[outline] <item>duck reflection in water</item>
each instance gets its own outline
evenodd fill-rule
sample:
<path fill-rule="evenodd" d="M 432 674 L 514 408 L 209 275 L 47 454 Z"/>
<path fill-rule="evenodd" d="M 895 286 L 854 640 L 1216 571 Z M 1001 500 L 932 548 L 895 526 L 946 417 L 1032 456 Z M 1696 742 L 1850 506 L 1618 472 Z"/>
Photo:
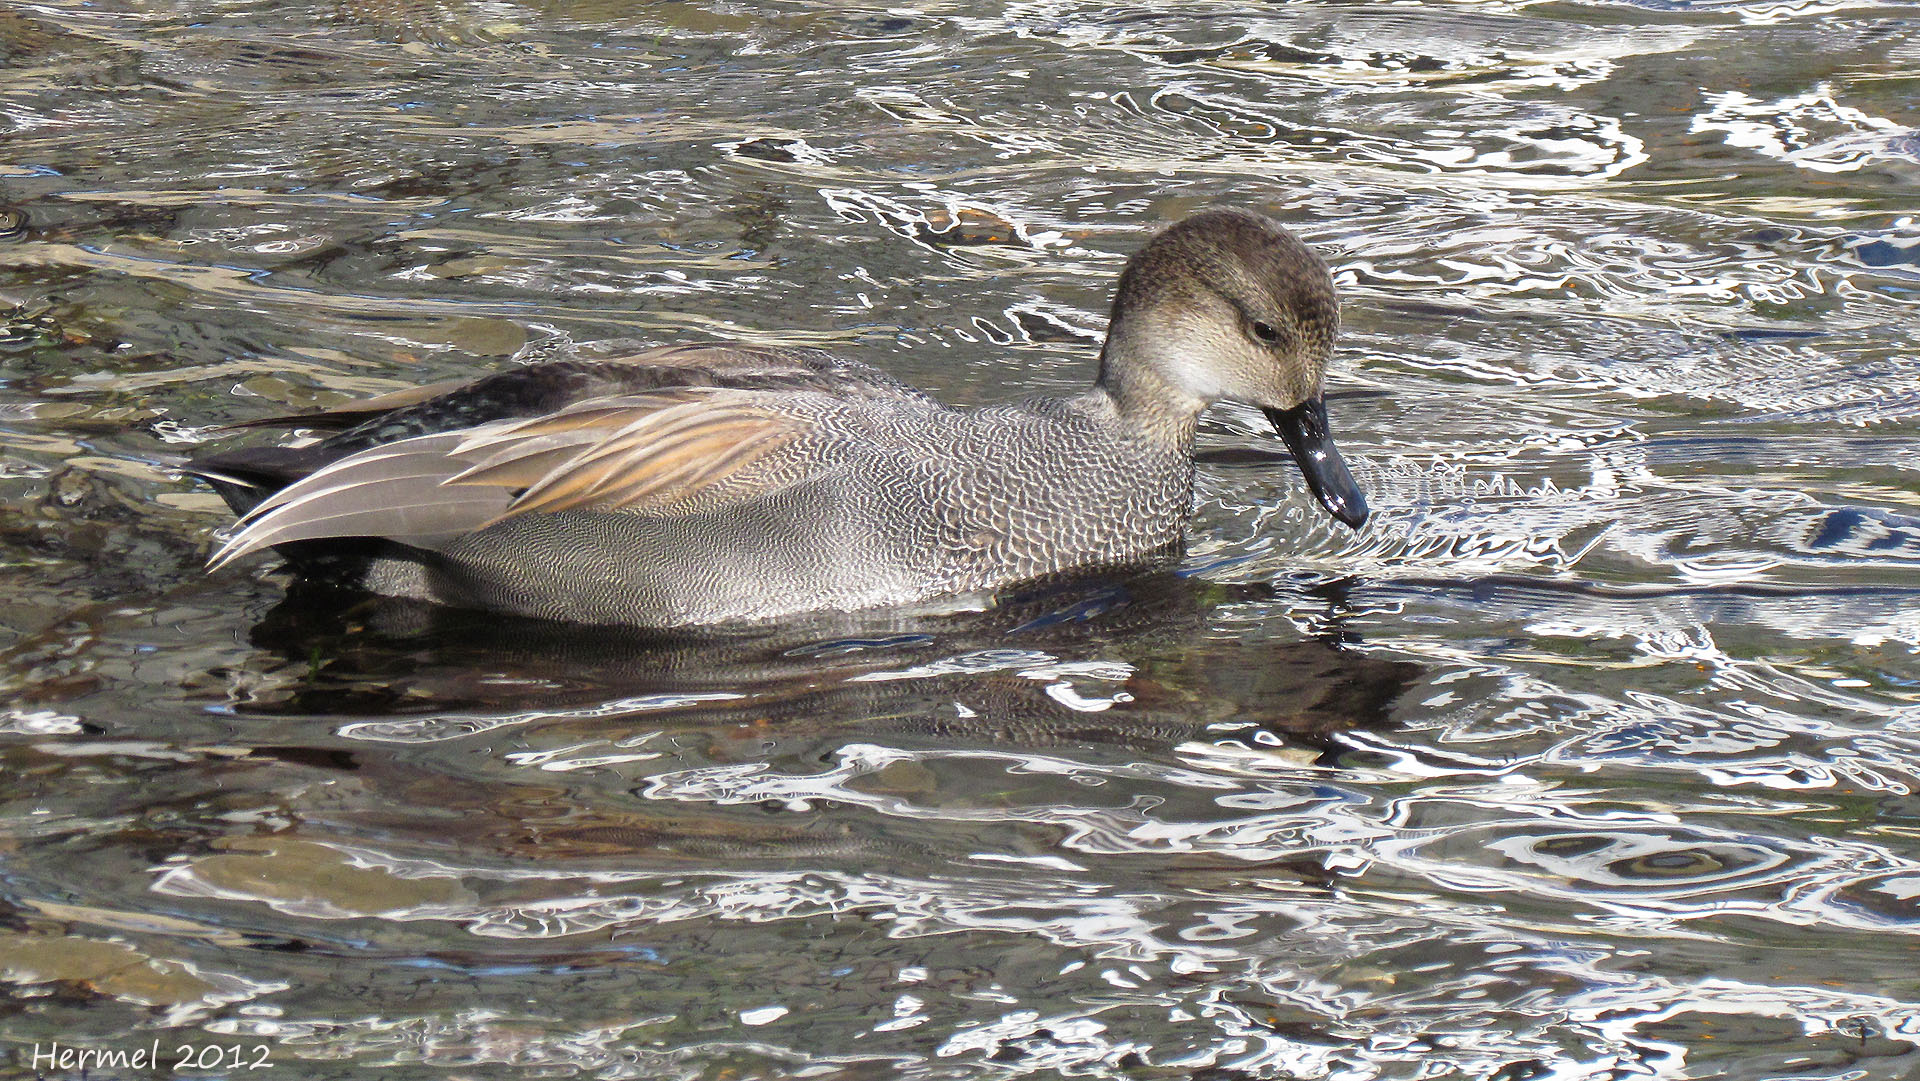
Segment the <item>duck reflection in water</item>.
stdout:
<path fill-rule="evenodd" d="M 259 685 L 244 712 L 363 718 L 350 732 L 375 741 L 424 742 L 501 722 L 543 730 L 542 740 L 635 728 L 794 742 L 853 732 L 1027 748 L 1086 746 L 1164 751 L 1187 741 L 1230 741 L 1332 756 L 1344 731 L 1387 727 L 1395 699 L 1419 676 L 1419 667 L 1351 649 L 1339 630 L 1340 583 L 1285 597 L 1272 586 L 1204 584 L 1164 570 L 1086 576 L 1004 594 L 985 612 L 820 614 L 762 626 L 682 631 L 596 627 L 495 616 L 315 585 L 293 590 L 254 630 L 252 638 L 283 678 Z M 1237 603 L 1326 613 L 1324 633 L 1221 637 L 1212 626 L 1220 607 Z"/>

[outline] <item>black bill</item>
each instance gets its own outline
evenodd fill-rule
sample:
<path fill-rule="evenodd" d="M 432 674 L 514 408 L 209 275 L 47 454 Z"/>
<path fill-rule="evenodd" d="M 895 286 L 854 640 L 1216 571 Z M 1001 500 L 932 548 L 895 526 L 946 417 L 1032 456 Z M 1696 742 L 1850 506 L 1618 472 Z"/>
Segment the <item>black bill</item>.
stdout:
<path fill-rule="evenodd" d="M 1262 409 L 1292 454 L 1315 497 L 1332 516 L 1356 529 L 1363 525 L 1369 513 L 1364 494 L 1354 480 L 1331 438 L 1324 400 L 1316 397 L 1290 409 Z"/>

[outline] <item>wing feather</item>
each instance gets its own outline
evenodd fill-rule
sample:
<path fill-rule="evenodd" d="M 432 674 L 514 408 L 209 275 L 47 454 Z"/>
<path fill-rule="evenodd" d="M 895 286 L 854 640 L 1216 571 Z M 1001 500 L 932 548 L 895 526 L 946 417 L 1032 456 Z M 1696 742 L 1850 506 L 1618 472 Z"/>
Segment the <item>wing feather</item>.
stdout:
<path fill-rule="evenodd" d="M 669 502 L 655 497 L 671 490 L 683 499 L 733 476 L 790 441 L 795 434 L 773 424 L 737 419 L 678 426 L 664 439 L 649 438 L 649 433 L 630 433 L 558 469 L 516 499 L 510 513 L 575 509 L 596 505 L 658 511 Z"/>
<path fill-rule="evenodd" d="M 459 434 L 446 433 L 404 440 L 343 459 L 279 491 L 239 521 L 239 528 L 209 560 L 214 569 L 259 549 L 292 541 L 357 536 L 385 537 L 422 547 L 435 547 L 480 526 L 503 511 L 512 502 L 507 493 L 497 489 L 448 490 L 444 484 L 450 461 L 446 452 L 458 443 Z"/>
<path fill-rule="evenodd" d="M 350 537 L 381 537 L 432 550 L 474 530 L 476 521 L 485 523 L 501 503 L 479 496 L 419 503 L 341 509 L 328 513 L 308 513 L 292 519 L 277 518 L 235 534 L 209 562 L 209 569 L 215 569 L 254 551 L 295 541 Z"/>
<path fill-rule="evenodd" d="M 431 550 L 516 515 L 590 509 L 624 509 L 653 514 L 686 513 L 692 506 L 713 507 L 771 492 L 831 465 L 833 440 L 786 394 L 777 401 L 762 393 L 722 388 L 674 388 L 668 391 L 588 400 L 547 415 L 401 439 L 349 455 L 284 488 L 253 509 L 210 561 L 216 568 L 259 549 L 295 541 L 362 536 L 383 537 Z M 794 455 L 770 468 L 753 468 L 804 440 L 816 453 L 804 462 Z"/>
<path fill-rule="evenodd" d="M 542 446 L 535 440 L 528 440 L 526 445 L 511 445 L 445 480 L 448 485 L 482 485 L 513 489 L 524 489 L 537 483 L 553 470 L 576 457 L 580 451 L 580 441 L 549 442 Z"/>

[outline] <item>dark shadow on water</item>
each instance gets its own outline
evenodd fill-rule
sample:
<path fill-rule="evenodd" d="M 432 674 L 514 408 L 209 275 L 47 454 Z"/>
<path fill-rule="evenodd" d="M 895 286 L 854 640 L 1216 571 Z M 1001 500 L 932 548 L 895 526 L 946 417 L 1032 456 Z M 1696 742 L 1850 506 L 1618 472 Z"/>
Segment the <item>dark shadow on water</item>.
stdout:
<path fill-rule="evenodd" d="M 538 725 L 610 726 L 636 722 L 682 730 L 717 725 L 750 725 L 781 734 L 845 732 L 1030 747 L 1089 744 L 1123 748 L 1161 748 L 1198 738 L 1328 750 L 1342 730 L 1387 725 L 1389 707 L 1421 669 L 1354 650 L 1340 626 L 1340 585 L 1289 593 L 1268 585 L 1224 586 L 1153 571 L 1079 578 L 1001 595 L 986 611 L 834 613 L 745 627 L 669 632 L 527 620 L 316 587 L 296 587 L 253 628 L 251 642 L 301 677 L 235 709 L 239 715 L 313 716 L 406 742 L 518 715 L 539 714 Z M 1233 604 L 1312 615 L 1316 632 L 1291 632 L 1285 620 L 1249 622 L 1244 635 L 1223 632 L 1217 613 Z"/>

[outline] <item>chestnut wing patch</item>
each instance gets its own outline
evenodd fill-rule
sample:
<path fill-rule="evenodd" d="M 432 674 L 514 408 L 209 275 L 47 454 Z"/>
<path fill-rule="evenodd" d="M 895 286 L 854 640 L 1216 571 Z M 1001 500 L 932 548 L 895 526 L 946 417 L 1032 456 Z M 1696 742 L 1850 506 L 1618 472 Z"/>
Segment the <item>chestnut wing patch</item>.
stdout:
<path fill-rule="evenodd" d="M 685 390 L 669 394 L 637 396 L 591 403 L 474 436 L 455 452 L 475 463 L 445 483 L 519 490 L 501 518 L 538 511 L 627 508 L 661 514 L 691 501 L 792 443 L 808 429 L 801 419 L 755 406 L 750 396 Z"/>
<path fill-rule="evenodd" d="M 216 568 L 256 550 L 293 541 L 351 537 L 382 537 L 430 550 L 515 515 L 589 509 L 627 509 L 656 514 L 688 513 L 762 495 L 813 474 L 819 466 L 778 455 L 815 430 L 805 417 L 766 407 L 754 393 L 711 388 L 677 388 L 667 391 L 585 401 L 545 416 L 404 439 L 351 454 L 274 494 L 247 514 L 209 563 Z"/>

